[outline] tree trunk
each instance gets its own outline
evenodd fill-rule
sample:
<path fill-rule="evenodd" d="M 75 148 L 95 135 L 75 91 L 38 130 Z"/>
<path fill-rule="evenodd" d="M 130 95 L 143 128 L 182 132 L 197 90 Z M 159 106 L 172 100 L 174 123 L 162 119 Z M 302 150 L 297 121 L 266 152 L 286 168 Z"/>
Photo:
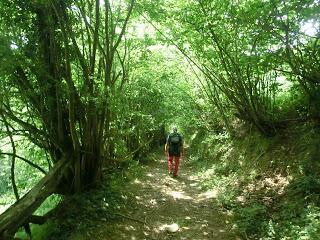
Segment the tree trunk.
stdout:
<path fill-rule="evenodd" d="M 38 184 L 33 187 L 28 193 L 4 212 L 0 217 L 0 239 L 11 239 L 19 227 L 28 222 L 28 220 L 36 209 L 46 200 L 46 198 L 53 194 L 65 173 L 69 167 L 71 163 L 68 158 L 64 158 L 59 161 L 48 173 L 45 177 L 40 180 Z"/>

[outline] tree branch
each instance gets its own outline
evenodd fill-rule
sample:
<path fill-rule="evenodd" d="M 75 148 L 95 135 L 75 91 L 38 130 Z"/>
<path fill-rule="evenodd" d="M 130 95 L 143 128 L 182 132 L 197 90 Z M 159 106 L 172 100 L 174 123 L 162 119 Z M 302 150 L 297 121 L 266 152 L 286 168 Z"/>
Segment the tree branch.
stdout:
<path fill-rule="evenodd" d="M 15 153 L 12 153 L 0 152 L 0 156 L 2 153 L 2 155 L 6 155 L 15 157 L 19 159 L 20 159 L 28 164 L 33 167 L 37 169 L 43 173 L 44 175 L 48 172 L 46 171 L 41 167 L 35 164 L 29 160 L 28 160 L 25 158 L 20 156 Z"/>
<path fill-rule="evenodd" d="M 117 48 L 121 41 L 122 37 L 124 33 L 128 22 L 133 9 L 133 8 L 135 1 L 136 0 L 131 0 L 127 15 L 124 23 L 122 27 L 121 31 L 117 40 L 115 44 L 112 49 L 113 51 L 114 52 Z"/>
<path fill-rule="evenodd" d="M 16 184 L 15 177 L 15 163 L 16 149 L 15 142 L 14 142 L 12 133 L 10 130 L 9 124 L 6 119 L 3 113 L 0 113 L 1 116 L 5 125 L 7 133 L 10 139 L 11 144 L 13 153 L 12 155 L 11 172 L 11 180 L 14 193 L 16 200 L 19 200 L 20 197 L 18 191 Z"/>

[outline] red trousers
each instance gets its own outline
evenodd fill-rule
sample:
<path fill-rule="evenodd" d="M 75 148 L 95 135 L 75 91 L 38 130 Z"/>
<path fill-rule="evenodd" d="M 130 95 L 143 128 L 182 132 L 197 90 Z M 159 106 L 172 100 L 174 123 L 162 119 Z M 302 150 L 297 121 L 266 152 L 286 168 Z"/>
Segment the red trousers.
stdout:
<path fill-rule="evenodd" d="M 168 168 L 170 173 L 174 172 L 173 173 L 173 176 L 177 176 L 178 172 L 179 165 L 180 161 L 180 156 L 176 156 L 170 155 L 168 153 Z M 174 158 L 174 162 L 173 164 L 173 160 Z"/>

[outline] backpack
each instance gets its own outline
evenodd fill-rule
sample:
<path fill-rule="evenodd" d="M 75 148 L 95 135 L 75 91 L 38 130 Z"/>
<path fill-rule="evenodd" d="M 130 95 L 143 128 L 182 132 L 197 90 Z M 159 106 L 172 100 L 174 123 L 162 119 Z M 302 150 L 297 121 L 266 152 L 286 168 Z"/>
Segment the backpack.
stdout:
<path fill-rule="evenodd" d="M 171 133 L 168 138 L 169 148 L 169 155 L 180 156 L 182 144 L 182 138 L 179 133 Z"/>
<path fill-rule="evenodd" d="M 175 144 L 175 145 L 180 143 L 181 139 L 180 135 L 177 133 L 173 133 L 170 138 L 170 143 Z"/>

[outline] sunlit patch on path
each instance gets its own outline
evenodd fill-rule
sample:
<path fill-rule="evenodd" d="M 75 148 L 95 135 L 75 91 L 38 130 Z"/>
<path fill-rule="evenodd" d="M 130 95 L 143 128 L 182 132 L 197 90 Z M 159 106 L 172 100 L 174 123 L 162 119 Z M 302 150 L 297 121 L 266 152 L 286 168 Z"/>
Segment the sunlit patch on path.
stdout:
<path fill-rule="evenodd" d="M 232 228 L 230 221 L 230 216 L 217 205 L 215 199 L 219 193 L 215 190 L 203 191 L 200 184 L 201 179 L 193 173 L 192 168 L 183 162 L 182 163 L 178 178 L 172 178 L 167 172 L 167 163 L 163 156 L 159 156 L 157 160 L 146 166 L 144 175 L 130 183 L 127 187 L 127 191 L 133 194 L 134 201 L 133 206 L 128 206 L 125 210 L 127 216 L 105 224 L 93 235 L 91 239 L 126 240 L 164 240 L 168 239 L 187 240 L 210 240 L 214 239 L 221 240 L 239 239 Z"/>

